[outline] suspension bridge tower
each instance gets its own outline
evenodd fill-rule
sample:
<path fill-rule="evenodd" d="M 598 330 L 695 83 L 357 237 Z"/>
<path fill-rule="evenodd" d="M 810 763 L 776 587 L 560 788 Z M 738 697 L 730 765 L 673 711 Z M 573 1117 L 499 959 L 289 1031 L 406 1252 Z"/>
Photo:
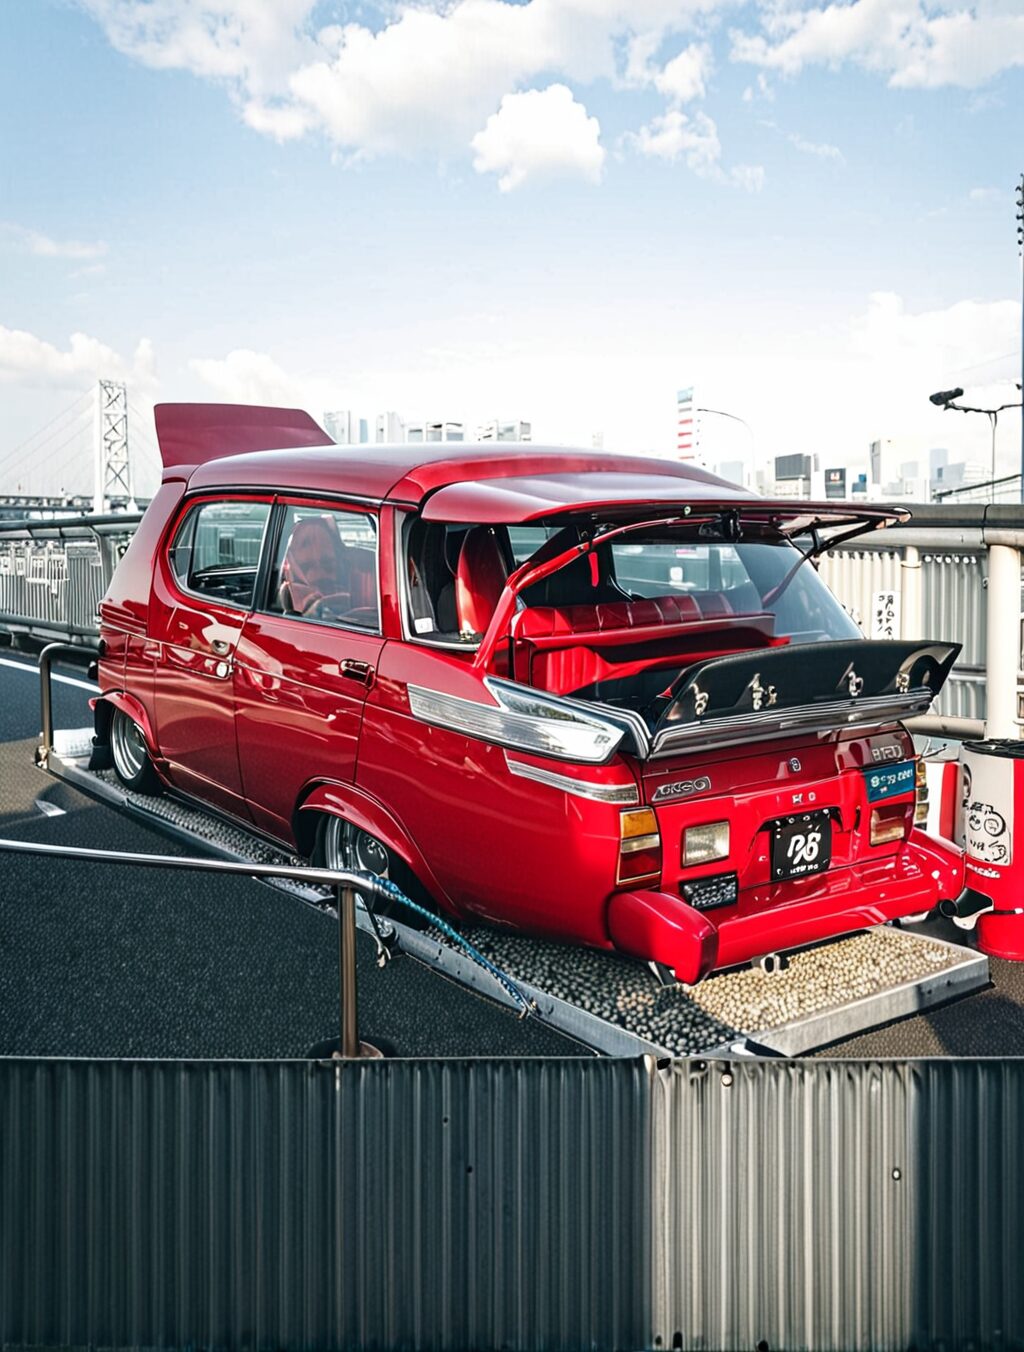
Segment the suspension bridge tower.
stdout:
<path fill-rule="evenodd" d="M 112 500 L 117 499 L 129 505 L 129 509 L 135 507 L 128 437 L 128 404 L 127 389 L 124 383 L 100 379 L 97 386 L 93 510 L 98 515 L 110 510 Z"/>

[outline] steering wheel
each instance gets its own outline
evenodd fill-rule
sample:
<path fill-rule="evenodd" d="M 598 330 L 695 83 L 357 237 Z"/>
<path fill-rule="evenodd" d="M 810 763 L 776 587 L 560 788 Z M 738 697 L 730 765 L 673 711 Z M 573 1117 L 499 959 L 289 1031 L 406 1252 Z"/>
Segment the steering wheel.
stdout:
<path fill-rule="evenodd" d="M 320 596 L 308 604 L 302 612 L 303 616 L 307 618 L 339 618 L 346 607 L 350 605 L 351 599 L 350 593 L 344 592 L 339 592 Z"/>

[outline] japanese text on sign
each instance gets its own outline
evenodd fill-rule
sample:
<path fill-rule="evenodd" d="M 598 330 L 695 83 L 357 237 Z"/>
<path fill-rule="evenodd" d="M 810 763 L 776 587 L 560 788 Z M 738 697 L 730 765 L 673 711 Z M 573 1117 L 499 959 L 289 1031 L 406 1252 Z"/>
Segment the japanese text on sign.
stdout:
<path fill-rule="evenodd" d="M 871 637 L 878 639 L 898 639 L 900 635 L 900 594 L 898 590 L 877 591 L 873 595 Z"/>

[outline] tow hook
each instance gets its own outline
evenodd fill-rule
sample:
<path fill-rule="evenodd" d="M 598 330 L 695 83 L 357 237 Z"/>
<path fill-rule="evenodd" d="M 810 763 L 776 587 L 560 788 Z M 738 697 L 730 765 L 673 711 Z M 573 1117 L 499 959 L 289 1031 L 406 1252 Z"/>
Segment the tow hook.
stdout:
<path fill-rule="evenodd" d="M 976 925 L 979 917 L 983 914 L 994 910 L 994 901 L 972 888 L 966 888 L 956 900 L 946 899 L 939 902 L 939 912 L 950 919 L 961 929 L 972 930 Z"/>
<path fill-rule="evenodd" d="M 777 975 L 787 970 L 790 964 L 788 956 L 783 953 L 768 953 L 752 961 L 751 966 L 760 969 L 765 975 Z"/>

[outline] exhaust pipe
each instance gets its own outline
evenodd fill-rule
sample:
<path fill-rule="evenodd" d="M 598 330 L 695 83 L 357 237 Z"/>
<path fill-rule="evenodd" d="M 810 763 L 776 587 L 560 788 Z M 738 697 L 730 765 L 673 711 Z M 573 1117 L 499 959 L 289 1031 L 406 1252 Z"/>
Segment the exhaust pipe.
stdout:
<path fill-rule="evenodd" d="M 993 900 L 971 888 L 966 888 L 956 900 L 946 899 L 939 902 L 939 913 L 951 919 L 960 929 L 973 930 L 980 916 L 995 909 Z"/>

